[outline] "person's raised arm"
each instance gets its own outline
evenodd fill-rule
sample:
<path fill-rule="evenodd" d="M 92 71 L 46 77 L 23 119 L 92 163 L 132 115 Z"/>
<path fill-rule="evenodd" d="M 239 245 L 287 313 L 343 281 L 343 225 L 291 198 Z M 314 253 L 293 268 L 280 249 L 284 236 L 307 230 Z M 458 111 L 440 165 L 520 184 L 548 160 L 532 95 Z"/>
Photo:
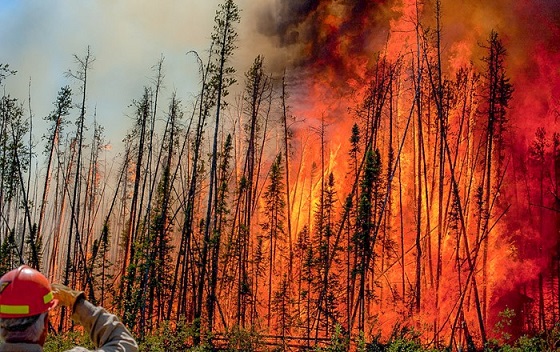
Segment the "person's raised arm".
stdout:
<path fill-rule="evenodd" d="M 84 327 L 88 331 L 92 341 L 96 348 L 96 351 L 113 352 L 134 352 L 138 350 L 137 344 L 131 334 L 115 315 L 108 312 L 101 307 L 98 307 L 86 300 L 83 292 L 70 289 L 66 286 L 59 284 L 52 284 L 54 296 L 58 300 L 60 305 L 67 307 L 72 311 L 72 319 L 76 322 Z"/>

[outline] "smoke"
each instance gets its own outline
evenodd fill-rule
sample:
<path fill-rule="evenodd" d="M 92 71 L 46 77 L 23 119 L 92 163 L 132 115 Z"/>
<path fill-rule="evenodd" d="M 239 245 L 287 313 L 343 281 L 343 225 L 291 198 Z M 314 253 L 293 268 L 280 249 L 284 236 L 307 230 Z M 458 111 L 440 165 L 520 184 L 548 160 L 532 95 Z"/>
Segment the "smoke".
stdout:
<path fill-rule="evenodd" d="M 257 29 L 276 45 L 265 53 L 273 59 L 275 72 L 287 67 L 301 101 L 297 104 L 302 114 L 310 115 L 315 108 L 300 93 L 312 92 L 326 101 L 345 100 L 367 83 L 381 53 L 392 59 L 415 49 L 415 24 L 419 21 L 423 32 L 433 35 L 436 25 L 435 1 L 397 0 L 335 0 L 277 1 L 264 5 L 258 16 Z M 516 88 L 511 104 L 513 115 L 524 116 L 513 120 L 512 126 L 523 139 L 530 139 L 538 127 L 551 124 L 545 122 L 560 112 L 560 74 L 557 64 L 560 58 L 560 3 L 556 1 L 538 0 L 495 1 L 489 2 L 484 0 L 460 1 L 442 0 L 440 8 L 442 51 L 444 73 L 451 78 L 459 68 L 474 65 L 482 72 L 487 41 L 492 30 L 496 31 L 505 45 L 507 73 Z M 349 105 L 332 109 L 332 105 L 321 110 L 345 111 Z M 556 118 L 553 127 L 558 130 Z M 528 89 L 524 87 L 538 87 L 538 89 Z"/>
<path fill-rule="evenodd" d="M 299 69 L 319 75 L 331 69 L 341 82 L 364 75 L 364 66 L 370 69 L 376 53 L 388 50 L 387 46 L 393 45 L 398 50 L 403 50 L 403 37 L 413 34 L 417 5 L 423 29 L 435 29 L 434 2 L 398 1 L 394 0 L 358 1 L 313 0 L 309 1 L 275 1 L 260 16 L 259 29 L 285 51 L 290 59 L 286 64 L 292 69 Z M 560 53 L 560 3 L 546 0 L 488 1 L 481 0 L 467 1 L 441 1 L 441 19 L 443 50 L 449 70 L 473 63 L 480 64 L 484 51 L 483 46 L 492 30 L 497 31 L 508 49 L 508 71 L 514 82 L 520 85 L 545 83 L 543 95 L 528 97 L 519 94 L 516 99 L 540 101 L 539 111 L 546 112 L 548 102 L 543 101 L 543 96 L 548 95 L 547 99 L 558 92 L 557 80 L 550 80 L 550 75 L 557 77 L 556 63 Z M 364 65 L 352 67 L 348 66 L 351 57 L 361 59 Z"/>
<path fill-rule="evenodd" d="M 259 22 L 259 27 L 262 32 L 278 43 L 279 47 L 292 51 L 290 67 L 321 67 L 333 69 L 338 73 L 351 72 L 345 65 L 348 56 L 358 56 L 369 55 L 376 40 L 371 33 L 376 33 L 375 37 L 383 39 L 387 34 L 387 25 L 390 18 L 389 9 L 385 6 L 386 0 L 367 1 L 363 0 L 357 1 L 346 0 L 340 1 L 326 1 L 315 0 L 311 1 L 277 1 L 263 11 L 263 21 Z"/>
<path fill-rule="evenodd" d="M 292 35 L 292 28 L 305 21 L 309 15 L 315 12 L 321 1 L 320 0 L 300 1 L 291 1 L 276 2 L 263 11 L 263 19 L 259 23 L 259 27 L 262 32 L 270 36 L 279 36 L 282 45 L 287 45 L 292 44 L 298 41 L 297 32 L 296 35 Z"/>
<path fill-rule="evenodd" d="M 258 30 L 273 40 L 281 51 L 288 52 L 291 59 L 287 64 L 291 69 L 303 67 L 309 71 L 321 67 L 334 70 L 341 75 L 356 74 L 357 69 L 349 69 L 345 65 L 349 57 L 361 57 L 373 62 L 376 53 L 386 50 L 388 45 L 403 45 L 402 38 L 414 31 L 415 11 L 417 6 L 423 29 L 435 30 L 435 5 L 433 1 L 424 2 L 388 0 L 333 0 L 281 1 L 277 0 L 264 7 L 259 15 Z M 542 62 L 543 58 L 555 59 L 559 51 L 557 43 L 560 36 L 560 4 L 555 1 L 540 0 L 536 1 L 492 1 L 476 0 L 467 2 L 443 0 L 441 4 L 441 18 L 443 53 L 449 60 L 445 63 L 450 68 L 479 62 L 484 53 L 482 47 L 492 30 L 497 31 L 503 39 L 509 52 L 508 67 L 513 77 L 524 71 L 540 74 L 548 63 Z M 539 49 L 546 52 L 538 53 Z"/>
<path fill-rule="evenodd" d="M 222 0 L 194 1 L 165 0 L 156 2 L 147 0 L 131 1 L 112 1 L 108 0 L 79 2 L 66 0 L 55 0 L 48 3 L 38 0 L 22 2 L 7 0 L 0 3 L 0 20 L 3 26 L 0 36 L 1 47 L 0 62 L 9 64 L 11 68 L 18 71 L 17 75 L 6 80 L 6 91 L 23 102 L 27 100 L 30 81 L 33 113 L 36 117 L 35 129 L 38 140 L 42 133 L 42 117 L 48 115 L 60 87 L 69 84 L 79 94 L 79 84 L 66 77 L 65 72 L 78 69 L 73 54 L 83 58 L 89 46 L 95 59 L 89 76 L 88 89 L 88 119 L 92 119 L 95 111 L 98 123 L 112 128 L 106 130 L 107 140 L 118 147 L 131 123 L 126 116 L 130 114 L 128 107 L 132 100 L 140 97 L 144 86 L 151 85 L 155 73 L 151 68 L 164 56 L 164 89 L 162 93 L 162 109 L 166 108 L 166 98 L 175 91 L 187 106 L 198 91 L 199 75 L 197 62 L 193 56 L 185 54 L 193 50 L 206 57 L 214 24 L 215 13 Z M 239 57 L 235 63 L 241 72 L 261 50 L 251 44 L 258 35 L 251 20 L 254 10 L 264 3 L 242 0 L 238 4 L 242 10 L 242 22 L 238 28 L 240 33 Z"/>

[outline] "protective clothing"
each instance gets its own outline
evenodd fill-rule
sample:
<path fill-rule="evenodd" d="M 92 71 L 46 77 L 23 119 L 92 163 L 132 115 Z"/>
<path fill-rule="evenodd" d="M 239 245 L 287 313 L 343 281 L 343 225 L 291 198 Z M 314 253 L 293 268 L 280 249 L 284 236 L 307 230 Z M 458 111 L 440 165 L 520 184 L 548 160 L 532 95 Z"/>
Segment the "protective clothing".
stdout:
<path fill-rule="evenodd" d="M 0 318 L 20 318 L 33 316 L 47 311 L 56 306 L 57 301 L 54 297 L 50 284 L 46 277 L 38 271 L 24 265 L 7 273 L 0 278 Z"/>
<path fill-rule="evenodd" d="M 74 308 L 77 300 L 80 298 L 85 298 L 84 292 L 71 289 L 66 286 L 61 284 L 53 283 L 52 287 L 54 295 L 60 305 L 71 308 L 71 312 L 74 312 Z"/>
<path fill-rule="evenodd" d="M 108 313 L 105 309 L 95 306 L 86 300 L 82 299 L 77 299 L 74 309 L 73 320 L 84 327 L 85 331 L 89 332 L 91 340 L 96 347 L 95 351 L 100 352 L 134 352 L 138 351 L 138 346 L 131 334 L 115 315 Z M 0 352 L 42 352 L 43 348 L 41 345 L 28 343 L 4 343 L 0 345 Z M 64 352 L 93 352 L 83 347 L 75 347 Z"/>

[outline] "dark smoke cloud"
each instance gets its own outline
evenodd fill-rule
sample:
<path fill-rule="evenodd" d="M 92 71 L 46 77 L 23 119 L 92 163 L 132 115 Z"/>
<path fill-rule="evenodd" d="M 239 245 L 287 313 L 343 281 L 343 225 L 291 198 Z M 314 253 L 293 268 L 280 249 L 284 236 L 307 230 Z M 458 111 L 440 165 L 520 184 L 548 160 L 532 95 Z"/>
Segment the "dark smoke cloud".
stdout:
<path fill-rule="evenodd" d="M 273 4 L 265 10 L 265 20 L 261 21 L 260 28 L 264 34 L 271 36 L 279 35 L 282 44 L 293 44 L 297 39 L 291 31 L 292 28 L 296 27 L 307 19 L 309 15 L 315 11 L 322 0 L 310 0 L 306 1 L 288 0 L 277 4 Z M 292 35 L 287 34 L 292 33 Z"/>
<path fill-rule="evenodd" d="M 291 64 L 295 66 L 322 65 L 327 65 L 336 71 L 345 69 L 344 64 L 344 56 L 353 55 L 365 55 L 374 41 L 373 32 L 377 38 L 386 38 L 390 11 L 384 5 L 389 1 L 383 0 L 315 0 L 303 1 L 292 0 L 278 2 L 268 7 L 263 14 L 259 27 L 262 33 L 276 40 L 280 47 L 297 51 Z"/>

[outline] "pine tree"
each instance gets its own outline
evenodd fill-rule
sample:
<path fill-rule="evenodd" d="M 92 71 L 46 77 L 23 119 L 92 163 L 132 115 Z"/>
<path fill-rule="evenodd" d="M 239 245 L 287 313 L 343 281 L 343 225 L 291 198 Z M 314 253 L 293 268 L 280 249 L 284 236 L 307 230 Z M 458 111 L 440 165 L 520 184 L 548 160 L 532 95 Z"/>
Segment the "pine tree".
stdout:
<path fill-rule="evenodd" d="M 502 177 L 504 152 L 504 133 L 507 127 L 507 119 L 506 114 L 512 94 L 513 88 L 506 75 L 504 62 L 506 51 L 496 31 L 492 31 L 486 47 L 487 55 L 483 60 L 486 64 L 486 72 L 484 73 L 485 105 L 483 113 L 486 117 L 486 129 L 485 153 L 483 161 L 484 165 L 482 180 L 479 186 L 481 191 L 481 205 L 479 217 L 479 227 L 477 240 L 481 240 L 483 245 L 482 272 L 483 276 L 480 326 L 483 343 L 486 339 L 483 322 L 486 318 L 486 314 L 488 298 L 488 254 L 490 223 L 493 211 L 493 195 L 499 192 L 496 181 Z"/>
<path fill-rule="evenodd" d="M 145 155 L 149 142 L 148 138 L 151 113 L 152 95 L 150 89 L 145 87 L 141 100 L 132 102 L 135 109 L 136 119 L 134 128 L 127 137 L 127 141 L 131 144 L 129 148 L 133 156 L 135 154 L 133 184 L 130 205 L 130 209 L 123 235 L 123 246 L 124 256 L 122 262 L 122 272 L 123 276 L 122 285 L 119 295 L 124 298 L 118 301 L 122 302 L 123 312 L 123 320 L 128 324 L 132 324 L 136 321 L 136 317 L 132 313 L 134 310 L 132 306 L 134 302 L 133 298 L 136 285 L 138 262 L 139 257 L 136 253 L 137 247 L 138 235 L 143 232 L 140 224 L 141 214 L 140 207 L 144 182 L 146 182 L 143 172 L 146 163 L 146 159 Z"/>
<path fill-rule="evenodd" d="M 48 202 L 49 191 L 51 180 L 51 170 L 53 161 L 56 151 L 60 148 L 61 138 L 64 128 L 69 123 L 65 118 L 70 114 L 70 110 L 72 106 L 72 92 L 69 86 L 64 86 L 59 91 L 57 99 L 54 103 L 55 108 L 52 113 L 45 118 L 45 120 L 52 123 L 48 128 L 48 135 L 43 136 L 47 141 L 45 152 L 47 155 L 47 166 L 43 188 L 42 200 L 40 204 L 40 210 L 37 231 L 37 240 L 42 242 L 42 232 L 44 217 Z"/>
<path fill-rule="evenodd" d="M 268 326 L 271 326 L 272 292 L 273 275 L 278 274 L 287 273 L 287 268 L 283 267 L 287 264 L 281 262 L 275 263 L 276 258 L 286 255 L 279 250 L 286 242 L 284 237 L 285 233 L 284 220 L 285 222 L 285 200 L 283 166 L 281 152 L 275 159 L 271 167 L 269 175 L 269 181 L 264 194 L 265 205 L 264 210 L 266 222 L 260 225 L 267 235 L 268 249 L 268 313 L 267 318 L 268 322 Z M 278 264 L 278 269 L 274 266 Z"/>
<path fill-rule="evenodd" d="M 235 83 L 234 68 L 229 65 L 235 49 L 238 35 L 234 25 L 240 21 L 239 10 L 233 0 L 225 0 L 216 13 L 214 31 L 212 35 L 211 58 L 209 69 L 211 74 L 209 84 L 215 92 L 216 108 L 214 130 L 211 153 L 209 188 L 200 260 L 201 268 L 198 278 L 194 308 L 194 318 L 195 328 L 199 333 L 195 334 L 195 345 L 200 344 L 200 335 L 204 288 L 207 282 L 207 274 L 208 270 L 207 263 L 211 234 L 214 230 L 216 225 L 213 221 L 218 205 L 218 146 L 221 114 L 225 103 L 224 99 L 228 94 L 228 88 Z"/>
<path fill-rule="evenodd" d="M 365 325 L 366 311 L 366 286 L 367 272 L 374 253 L 376 234 L 375 230 L 376 219 L 375 215 L 377 214 L 376 207 L 379 206 L 381 168 L 379 151 L 372 151 L 370 148 L 366 153 L 363 174 L 360 184 L 360 197 L 358 205 L 358 210 L 356 222 L 356 232 L 353 238 L 353 244 L 356 248 L 357 254 L 357 259 L 353 274 L 358 277 L 358 293 L 356 299 L 356 308 L 358 312 L 358 330 L 363 331 Z"/>
<path fill-rule="evenodd" d="M 15 240 L 18 245 L 18 253 L 23 256 L 26 240 L 25 227 L 17 227 L 18 221 L 16 209 L 23 205 L 25 212 L 24 223 L 28 225 L 29 215 L 28 200 L 26 195 L 27 191 L 23 182 L 23 174 L 29 169 L 29 161 L 20 157 L 29 153 L 29 146 L 24 144 L 24 136 L 29 132 L 29 123 L 23 119 L 23 108 L 21 104 L 18 100 L 7 95 L 3 95 L 0 99 L 0 199 L 1 205 L 0 209 L 6 222 L 11 225 L 13 229 L 18 229 L 15 233 Z M 38 267 L 39 253 L 33 252 L 31 265 Z M 25 258 L 20 257 L 22 264 Z M 17 217 L 11 220 L 13 214 Z M 30 250 L 35 250 L 33 245 Z"/>
<path fill-rule="evenodd" d="M 80 113 L 76 121 L 77 130 L 74 139 L 74 145 L 76 153 L 76 161 L 74 167 L 74 172 L 73 185 L 71 191 L 71 205 L 70 226 L 68 236 L 66 252 L 66 263 L 64 269 L 64 273 L 63 284 L 78 287 L 78 284 L 83 285 L 83 282 L 78 283 L 77 270 L 78 263 L 85 262 L 85 255 L 79 221 L 80 217 L 82 181 L 83 155 L 85 144 L 86 116 L 87 80 L 90 69 L 94 59 L 88 46 L 86 55 L 82 58 L 75 55 L 74 57 L 78 65 L 78 70 L 74 72 L 70 71 L 66 74 L 75 79 L 81 84 L 81 102 L 79 106 Z M 63 308 L 60 324 L 61 329 L 65 319 L 65 311 Z M 89 273 L 85 272 L 86 281 L 91 285 L 91 278 Z"/>
<path fill-rule="evenodd" d="M 274 292 L 274 296 L 270 304 L 272 307 L 271 311 L 274 313 L 276 329 L 279 333 L 283 347 L 286 343 L 286 337 L 290 336 L 290 329 L 292 325 L 291 298 L 290 286 L 287 277 L 287 273 L 283 275 L 277 289 Z"/>
<path fill-rule="evenodd" d="M 230 170 L 230 160 L 233 147 L 232 142 L 232 137 L 229 133 L 225 141 L 222 149 L 220 166 L 219 171 L 219 181 L 220 185 L 218 191 L 218 208 L 215 216 L 218 218 L 215 220 L 216 224 L 211 242 L 211 260 L 210 283 L 210 289 L 207 300 L 208 322 L 208 328 L 210 337 L 214 329 L 214 314 L 217 302 L 217 286 L 219 279 L 219 269 L 222 238 L 222 233 L 225 229 L 227 221 L 227 216 L 229 212 L 228 202 Z"/>

